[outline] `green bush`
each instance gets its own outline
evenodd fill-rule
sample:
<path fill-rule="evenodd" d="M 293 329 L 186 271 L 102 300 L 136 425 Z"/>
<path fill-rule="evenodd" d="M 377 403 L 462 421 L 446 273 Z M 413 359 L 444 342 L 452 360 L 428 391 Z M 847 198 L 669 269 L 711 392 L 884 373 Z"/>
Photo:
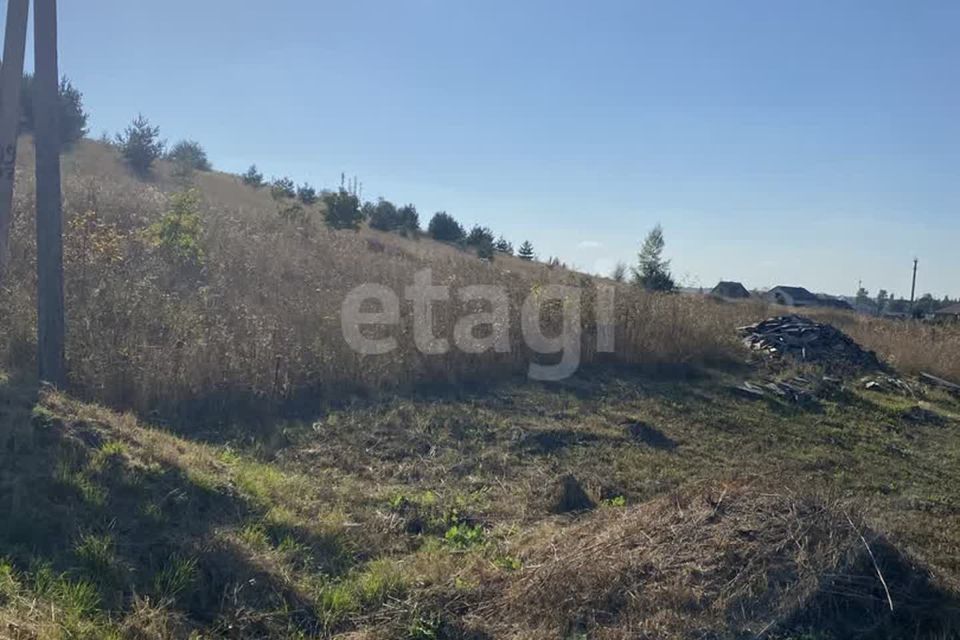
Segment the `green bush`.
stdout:
<path fill-rule="evenodd" d="M 307 183 L 305 183 L 297 189 L 297 198 L 305 205 L 309 206 L 315 204 L 318 199 L 318 195 L 315 189 Z"/>
<path fill-rule="evenodd" d="M 154 243 L 172 263 L 200 265 L 204 260 L 204 252 L 202 246 L 202 226 L 199 211 L 199 194 L 194 188 L 174 195 L 171 199 L 171 209 L 155 224 L 150 227 L 148 232 Z"/>
<path fill-rule="evenodd" d="M 285 199 L 291 199 L 297 197 L 297 191 L 293 180 L 287 177 L 283 177 L 274 180 L 271 186 L 271 193 L 274 198 L 278 200 Z"/>

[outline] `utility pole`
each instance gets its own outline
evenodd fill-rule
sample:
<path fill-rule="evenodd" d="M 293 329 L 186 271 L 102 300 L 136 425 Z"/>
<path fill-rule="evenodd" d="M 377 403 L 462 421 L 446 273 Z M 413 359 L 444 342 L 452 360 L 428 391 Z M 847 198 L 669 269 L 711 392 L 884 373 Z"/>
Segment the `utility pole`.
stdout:
<path fill-rule="evenodd" d="M 37 216 L 38 330 L 38 360 L 40 381 L 63 387 L 66 381 L 65 360 L 65 331 L 63 275 L 62 214 L 60 159 L 59 103 L 59 80 L 57 42 L 57 13 L 56 0 L 34 0 L 35 85 L 36 209 Z"/>
<path fill-rule="evenodd" d="M 20 124 L 21 90 L 23 82 L 23 72 L 26 36 L 29 7 L 29 0 L 8 0 L 2 68 L 0 72 L 0 283 L 3 283 L 9 259 L 9 238 L 11 223 L 18 136 Z"/>
<path fill-rule="evenodd" d="M 918 258 L 914 258 L 911 293 L 910 302 L 910 307 L 911 315 L 913 314 L 915 302 L 916 283 L 918 263 Z"/>

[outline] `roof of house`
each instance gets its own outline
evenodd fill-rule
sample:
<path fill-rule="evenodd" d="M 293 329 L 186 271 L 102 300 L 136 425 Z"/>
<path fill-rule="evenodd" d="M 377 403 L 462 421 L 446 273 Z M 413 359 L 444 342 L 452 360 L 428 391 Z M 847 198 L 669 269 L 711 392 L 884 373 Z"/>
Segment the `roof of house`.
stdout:
<path fill-rule="evenodd" d="M 750 293 L 740 282 L 726 281 L 722 281 L 710 292 L 714 295 L 729 298 L 750 298 Z"/>
<path fill-rule="evenodd" d="M 796 301 L 805 301 L 816 302 L 820 300 L 820 299 L 808 290 L 802 287 L 784 286 L 776 286 L 769 291 L 769 293 L 780 291 L 792 297 Z"/>
<path fill-rule="evenodd" d="M 960 303 L 956 303 L 940 309 L 939 309 L 934 312 L 935 315 L 960 315 Z"/>

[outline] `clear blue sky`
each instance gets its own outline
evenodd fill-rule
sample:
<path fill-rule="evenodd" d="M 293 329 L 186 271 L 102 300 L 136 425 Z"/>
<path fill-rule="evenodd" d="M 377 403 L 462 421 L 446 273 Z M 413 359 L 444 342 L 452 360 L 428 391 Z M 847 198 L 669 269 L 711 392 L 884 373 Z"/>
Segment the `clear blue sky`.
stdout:
<path fill-rule="evenodd" d="M 119 130 L 140 110 L 172 141 L 186 136 L 203 142 L 217 168 L 238 173 L 254 162 L 269 176 L 285 175 L 320 186 L 337 185 L 341 171 L 361 177 L 367 195 L 416 204 L 423 219 L 443 208 L 467 224 L 482 222 L 517 243 L 530 238 L 541 256 L 555 255 L 588 271 L 608 271 L 616 260 L 632 261 L 647 230 L 661 221 L 676 274 L 689 283 L 711 286 L 720 278 L 742 280 L 749 288 L 794 283 L 819 291 L 853 294 L 860 278 L 866 287 L 908 294 L 912 258 L 921 258 L 920 291 L 960 294 L 960 2 L 887 0 L 613 1 L 602 2 L 423 0 L 345 0 L 199 1 L 63 0 L 61 4 L 61 67 L 84 93 L 93 135 Z"/>

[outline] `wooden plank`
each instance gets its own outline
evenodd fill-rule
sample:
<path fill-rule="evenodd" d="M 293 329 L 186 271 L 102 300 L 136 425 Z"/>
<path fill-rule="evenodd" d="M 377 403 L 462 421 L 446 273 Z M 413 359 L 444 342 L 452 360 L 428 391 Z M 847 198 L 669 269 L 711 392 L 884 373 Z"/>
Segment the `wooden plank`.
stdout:
<path fill-rule="evenodd" d="M 40 380 L 61 387 L 66 383 L 65 358 L 65 334 L 63 274 L 62 215 L 59 116 L 59 78 L 57 52 L 57 19 L 56 0 L 35 0 L 35 75 L 37 254 L 38 282 L 38 359 Z"/>
<path fill-rule="evenodd" d="M 11 222 L 17 147 L 21 110 L 21 95 L 27 26 L 29 7 L 29 0 L 8 0 L 2 68 L 0 68 L 0 282 L 3 282 L 9 260 L 9 239 Z"/>

